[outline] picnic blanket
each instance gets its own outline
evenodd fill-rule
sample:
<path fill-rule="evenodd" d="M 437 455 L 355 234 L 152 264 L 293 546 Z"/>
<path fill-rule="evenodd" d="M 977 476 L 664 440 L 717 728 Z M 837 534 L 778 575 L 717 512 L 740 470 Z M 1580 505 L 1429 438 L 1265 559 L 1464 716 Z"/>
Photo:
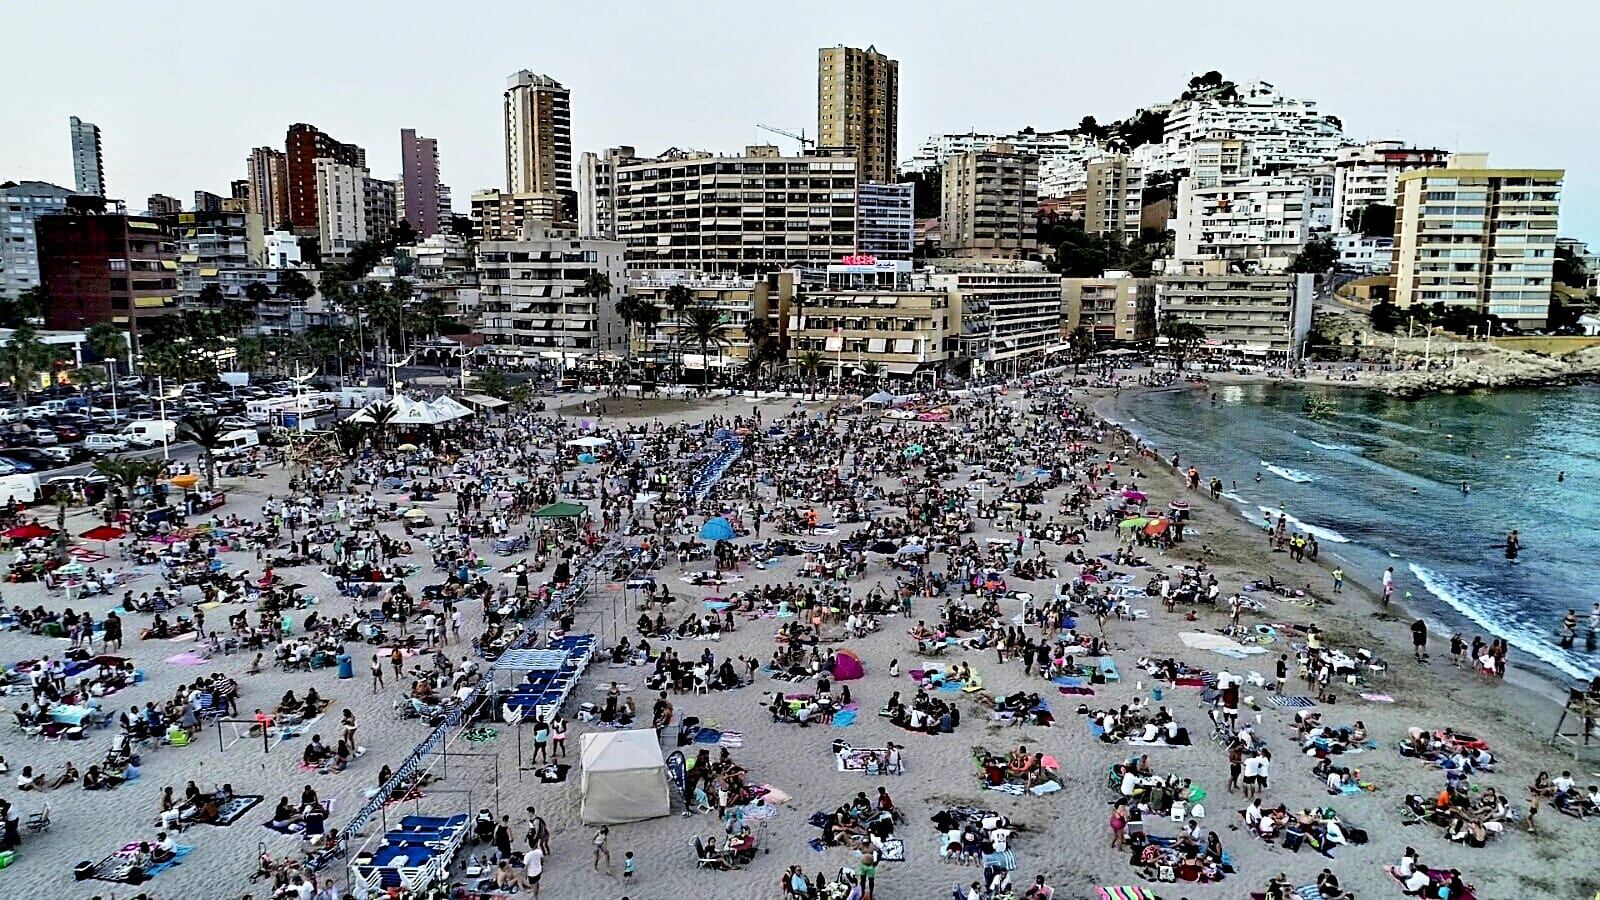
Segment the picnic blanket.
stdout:
<path fill-rule="evenodd" d="M 1299 709 L 1315 707 L 1317 704 L 1314 698 L 1307 696 L 1296 696 L 1274 695 L 1268 698 L 1269 704 L 1282 708 Z"/>
<path fill-rule="evenodd" d="M 174 850 L 174 858 L 165 862 L 154 864 L 144 870 L 136 877 L 132 862 L 136 857 L 139 847 L 138 842 L 130 842 L 97 863 L 89 877 L 98 880 L 126 884 L 137 884 L 149 879 L 172 867 L 180 864 L 183 858 L 193 851 L 193 846 L 178 845 Z"/>
<path fill-rule="evenodd" d="M 263 795 L 236 795 L 218 807 L 218 817 L 215 821 L 202 823 L 220 827 L 226 827 L 232 825 L 246 813 L 264 800 Z"/>

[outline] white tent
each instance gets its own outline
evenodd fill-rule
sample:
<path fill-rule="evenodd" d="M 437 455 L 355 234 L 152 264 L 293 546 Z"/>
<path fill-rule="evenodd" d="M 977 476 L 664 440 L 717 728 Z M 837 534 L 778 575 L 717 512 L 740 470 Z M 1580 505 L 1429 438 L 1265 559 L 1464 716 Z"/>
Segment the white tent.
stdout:
<path fill-rule="evenodd" d="M 657 734 L 653 729 L 585 733 L 581 737 L 581 822 L 591 825 L 628 823 L 667 816 L 671 812 L 666 769 Z"/>
<path fill-rule="evenodd" d="M 437 425 L 471 415 L 472 411 L 453 399 L 444 397 L 429 402 L 401 395 L 397 395 L 386 400 L 368 405 L 347 418 L 346 421 L 371 424 L 372 420 L 372 410 L 378 406 L 391 405 L 395 410 L 395 414 L 388 424 L 392 426 L 423 425 Z"/>
<path fill-rule="evenodd" d="M 597 436 L 586 436 L 567 441 L 567 446 L 574 446 L 590 448 L 597 448 L 607 446 L 612 442 L 609 439 Z"/>

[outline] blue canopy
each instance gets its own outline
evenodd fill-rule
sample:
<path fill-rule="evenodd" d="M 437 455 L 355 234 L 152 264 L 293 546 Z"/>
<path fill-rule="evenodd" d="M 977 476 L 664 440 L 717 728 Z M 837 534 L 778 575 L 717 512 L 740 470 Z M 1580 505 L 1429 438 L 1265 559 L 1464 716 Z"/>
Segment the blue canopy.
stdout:
<path fill-rule="evenodd" d="M 707 521 L 699 531 L 699 538 L 706 540 L 731 540 L 734 536 L 734 530 L 730 522 L 725 517 L 716 517 Z"/>

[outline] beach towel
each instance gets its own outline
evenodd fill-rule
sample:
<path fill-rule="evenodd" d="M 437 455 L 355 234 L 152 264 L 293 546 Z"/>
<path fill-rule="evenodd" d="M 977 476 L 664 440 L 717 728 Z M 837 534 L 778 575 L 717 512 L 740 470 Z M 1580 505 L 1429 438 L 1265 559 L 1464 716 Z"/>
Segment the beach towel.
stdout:
<path fill-rule="evenodd" d="M 1096 888 L 1097 900 L 1159 900 L 1158 895 L 1136 886 L 1104 886 Z"/>
<path fill-rule="evenodd" d="M 833 715 L 831 724 L 835 727 L 847 727 L 853 724 L 856 720 L 858 713 L 856 710 L 841 710 Z"/>
<path fill-rule="evenodd" d="M 714 729 L 701 727 L 695 736 L 695 741 L 698 743 L 717 745 L 721 739 L 722 733 Z"/>
<path fill-rule="evenodd" d="M 218 807 L 218 816 L 215 821 L 199 823 L 220 827 L 230 826 L 251 809 L 262 802 L 264 798 L 262 795 L 236 795 Z"/>
<path fill-rule="evenodd" d="M 895 838 L 891 838 L 883 841 L 880 848 L 881 859 L 887 861 L 905 861 L 905 844 L 903 840 Z"/>
<path fill-rule="evenodd" d="M 1394 703 L 1395 701 L 1393 697 L 1387 694 L 1371 692 L 1364 692 L 1360 694 L 1362 698 L 1371 702 L 1386 703 Z"/>
<path fill-rule="evenodd" d="M 185 666 L 198 666 L 207 664 L 210 660 L 208 658 L 192 652 L 184 652 L 168 658 L 165 661 L 170 664 Z"/>
<path fill-rule="evenodd" d="M 554 764 L 537 769 L 537 776 L 541 783 L 547 784 L 564 783 L 566 780 L 571 767 L 566 764 Z"/>
<path fill-rule="evenodd" d="M 1080 686 L 1062 686 L 1057 688 L 1062 695 L 1080 695 L 1093 696 L 1095 691 L 1091 688 Z"/>
<path fill-rule="evenodd" d="M 1062 676 L 1057 676 L 1051 679 L 1052 683 L 1064 687 L 1080 687 L 1086 685 L 1086 680 L 1080 677 Z"/>
<path fill-rule="evenodd" d="M 729 731 L 723 733 L 721 737 L 716 743 L 721 747 L 731 749 L 736 749 L 741 748 L 744 744 L 744 739 L 742 733 Z"/>
<path fill-rule="evenodd" d="M 1059 791 L 1063 788 L 1060 783 L 1053 781 L 1046 781 L 1029 789 L 1031 793 L 1037 796 L 1041 796 Z"/>
<path fill-rule="evenodd" d="M 1313 698 L 1306 696 L 1296 696 L 1274 695 L 1267 699 L 1271 705 L 1283 708 L 1298 709 L 1315 707 L 1317 703 Z"/>
<path fill-rule="evenodd" d="M 1014 853 L 1009 850 L 983 854 L 982 860 L 984 867 L 1002 867 L 1008 871 L 1012 871 L 1018 867 Z"/>

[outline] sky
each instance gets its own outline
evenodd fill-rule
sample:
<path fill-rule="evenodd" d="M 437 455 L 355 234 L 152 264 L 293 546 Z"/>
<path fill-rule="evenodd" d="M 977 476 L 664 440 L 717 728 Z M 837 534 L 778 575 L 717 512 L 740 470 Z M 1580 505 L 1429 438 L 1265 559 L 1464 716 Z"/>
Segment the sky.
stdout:
<path fill-rule="evenodd" d="M 1262 79 L 1339 117 L 1353 140 L 1392 138 L 1454 150 L 1490 152 L 1492 165 L 1567 169 L 1561 234 L 1600 241 L 1600 123 L 1585 100 L 1600 67 L 1579 36 L 1598 33 L 1600 4 L 1474 0 L 1317 4 L 1149 0 L 1140 4 L 1015 0 L 999 9 L 969 2 L 698 2 L 613 0 L 609 3 L 347 2 L 193 3 L 0 3 L 0 58 L 10 78 L 0 93 L 0 181 L 32 179 L 72 185 L 67 119 L 74 114 L 102 128 L 108 192 L 141 212 L 152 192 L 191 200 L 196 188 L 226 195 L 253 146 L 282 146 L 287 125 L 304 121 L 365 148 L 375 177 L 399 175 L 399 129 L 409 126 L 439 141 L 442 177 L 462 212 L 473 190 L 503 186 L 501 95 L 508 75 L 524 67 L 556 78 L 571 90 L 574 155 L 626 143 L 649 155 L 673 146 L 723 152 L 770 141 L 793 153 L 795 142 L 759 131 L 756 123 L 815 133 L 816 49 L 837 44 L 875 47 L 900 61 L 900 160 L 935 132 L 1068 128 L 1089 114 L 1106 123 L 1177 94 L 1191 75 L 1215 68 L 1237 83 Z"/>

